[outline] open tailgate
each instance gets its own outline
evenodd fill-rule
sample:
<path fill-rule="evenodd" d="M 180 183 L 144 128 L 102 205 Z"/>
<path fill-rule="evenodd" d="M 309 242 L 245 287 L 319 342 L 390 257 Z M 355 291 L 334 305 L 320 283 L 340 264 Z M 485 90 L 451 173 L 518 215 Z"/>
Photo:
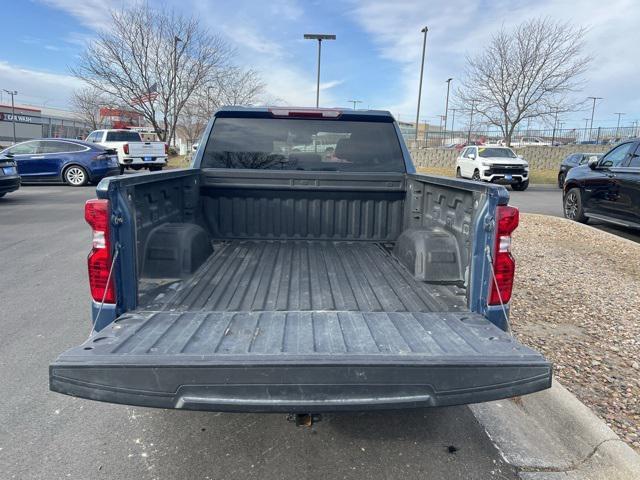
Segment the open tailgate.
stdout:
<path fill-rule="evenodd" d="M 297 312 L 143 312 L 126 314 L 83 344 L 66 352 L 50 365 L 50 389 L 61 393 L 102 401 L 152 407 L 221 411 L 282 412 L 313 412 L 452 405 L 487 401 L 535 392 L 551 387 L 552 367 L 540 354 L 522 345 L 480 315 L 471 313 Z"/>

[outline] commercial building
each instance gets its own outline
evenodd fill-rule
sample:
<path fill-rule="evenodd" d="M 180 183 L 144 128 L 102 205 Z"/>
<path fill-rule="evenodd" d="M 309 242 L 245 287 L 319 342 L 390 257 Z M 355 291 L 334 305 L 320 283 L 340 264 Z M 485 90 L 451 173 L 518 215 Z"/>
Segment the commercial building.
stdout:
<path fill-rule="evenodd" d="M 11 105 L 0 104 L 0 146 L 7 146 L 13 144 L 15 127 L 15 142 L 44 137 L 67 138 L 85 138 L 91 127 L 83 121 L 73 112 L 61 109 L 28 105 L 14 105 L 13 114 Z"/>

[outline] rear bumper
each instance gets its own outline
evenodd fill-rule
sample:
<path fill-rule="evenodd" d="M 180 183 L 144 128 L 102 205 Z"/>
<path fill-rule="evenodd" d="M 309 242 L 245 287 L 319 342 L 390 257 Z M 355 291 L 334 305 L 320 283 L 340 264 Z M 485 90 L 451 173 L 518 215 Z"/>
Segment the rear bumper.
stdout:
<path fill-rule="evenodd" d="M 0 176 L 0 194 L 4 193 L 8 193 L 13 191 L 18 190 L 21 184 L 21 177 L 16 175 L 12 176 Z"/>
<path fill-rule="evenodd" d="M 93 169 L 90 173 L 90 179 L 92 182 L 96 182 L 106 177 L 112 176 L 116 176 L 120 174 L 120 170 L 119 167 L 110 167 L 106 169 Z"/>
<path fill-rule="evenodd" d="M 130 157 L 121 159 L 120 163 L 125 166 L 138 165 L 166 165 L 167 161 L 167 157 L 151 157 L 154 159 L 146 162 L 143 158 L 137 157 L 134 158 Z"/>
<path fill-rule="evenodd" d="M 201 365 L 161 367 L 145 366 L 117 368 L 117 379 L 109 368 L 52 364 L 50 368 L 50 387 L 53 391 L 84 398 L 107 402 L 150 407 L 208 411 L 314 413 L 334 411 L 358 411 L 456 405 L 482 402 L 518 396 L 542 390 L 551 387 L 551 365 L 413 365 L 233 365 L 221 366 Z"/>

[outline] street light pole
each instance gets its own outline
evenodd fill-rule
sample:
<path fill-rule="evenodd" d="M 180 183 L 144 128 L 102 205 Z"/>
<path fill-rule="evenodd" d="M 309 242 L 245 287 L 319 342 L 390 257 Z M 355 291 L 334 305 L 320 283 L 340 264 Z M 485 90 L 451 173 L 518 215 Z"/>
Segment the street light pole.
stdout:
<path fill-rule="evenodd" d="M 586 98 L 591 99 L 593 100 L 592 113 L 591 112 L 590 126 L 589 139 L 591 139 L 591 135 L 593 128 L 593 123 L 595 108 L 596 102 L 598 99 L 602 99 L 604 97 L 593 97 L 591 96 Z"/>
<path fill-rule="evenodd" d="M 426 48 L 426 44 L 428 29 L 427 25 L 420 31 L 424 33 L 423 41 L 422 54 L 420 77 L 419 89 L 418 98 L 416 118 L 416 126 L 415 137 L 416 143 L 418 140 L 419 118 L 421 99 L 421 94 L 423 79 L 424 64 L 425 58 Z"/>
<path fill-rule="evenodd" d="M 15 111 L 14 96 L 18 94 L 18 91 L 12 91 L 4 89 L 3 88 L 4 91 L 10 95 L 11 95 L 11 101 L 12 117 L 13 139 L 13 144 L 17 143 L 16 142 L 16 134 L 15 115 Z"/>
<path fill-rule="evenodd" d="M 621 116 L 626 114 L 627 113 L 619 112 L 615 112 L 614 114 L 618 116 L 617 122 L 616 133 L 616 138 L 618 135 L 620 125 L 621 117 Z"/>
<path fill-rule="evenodd" d="M 358 100 L 348 100 L 349 103 L 353 103 L 353 110 L 356 110 L 356 105 L 359 103 L 363 103 L 362 101 Z"/>
<path fill-rule="evenodd" d="M 449 111 L 448 107 L 449 99 L 450 88 L 450 84 L 453 79 L 454 78 L 448 78 L 446 81 L 447 85 L 446 104 L 445 103 L 444 128 L 446 132 L 447 127 L 448 111 Z"/>
<path fill-rule="evenodd" d="M 317 72 L 317 81 L 316 104 L 316 108 L 320 107 L 319 106 L 320 77 L 321 57 L 321 45 L 323 40 L 335 40 L 337 35 L 327 34 L 304 34 L 303 37 L 305 39 L 317 40 L 318 42 Z"/>

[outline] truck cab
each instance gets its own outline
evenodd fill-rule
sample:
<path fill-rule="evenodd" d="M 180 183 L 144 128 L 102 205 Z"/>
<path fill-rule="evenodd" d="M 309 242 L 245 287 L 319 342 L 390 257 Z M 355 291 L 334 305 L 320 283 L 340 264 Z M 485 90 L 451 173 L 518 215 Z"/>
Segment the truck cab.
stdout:
<path fill-rule="evenodd" d="M 452 405 L 487 401 L 540 391 L 551 386 L 552 367 L 540 354 L 518 342 L 509 332 L 509 307 L 516 265 L 509 248 L 519 218 L 504 186 L 417 174 L 399 129 L 390 112 L 317 109 L 226 107 L 214 113 L 196 153 L 192 168 L 149 175 L 116 177 L 104 180 L 97 188 L 98 198 L 87 201 L 85 217 L 93 232 L 93 245 L 88 261 L 92 308 L 91 338 L 61 354 L 50 366 L 50 389 L 65 394 L 102 401 L 154 407 L 214 411 L 312 413 Z"/>

